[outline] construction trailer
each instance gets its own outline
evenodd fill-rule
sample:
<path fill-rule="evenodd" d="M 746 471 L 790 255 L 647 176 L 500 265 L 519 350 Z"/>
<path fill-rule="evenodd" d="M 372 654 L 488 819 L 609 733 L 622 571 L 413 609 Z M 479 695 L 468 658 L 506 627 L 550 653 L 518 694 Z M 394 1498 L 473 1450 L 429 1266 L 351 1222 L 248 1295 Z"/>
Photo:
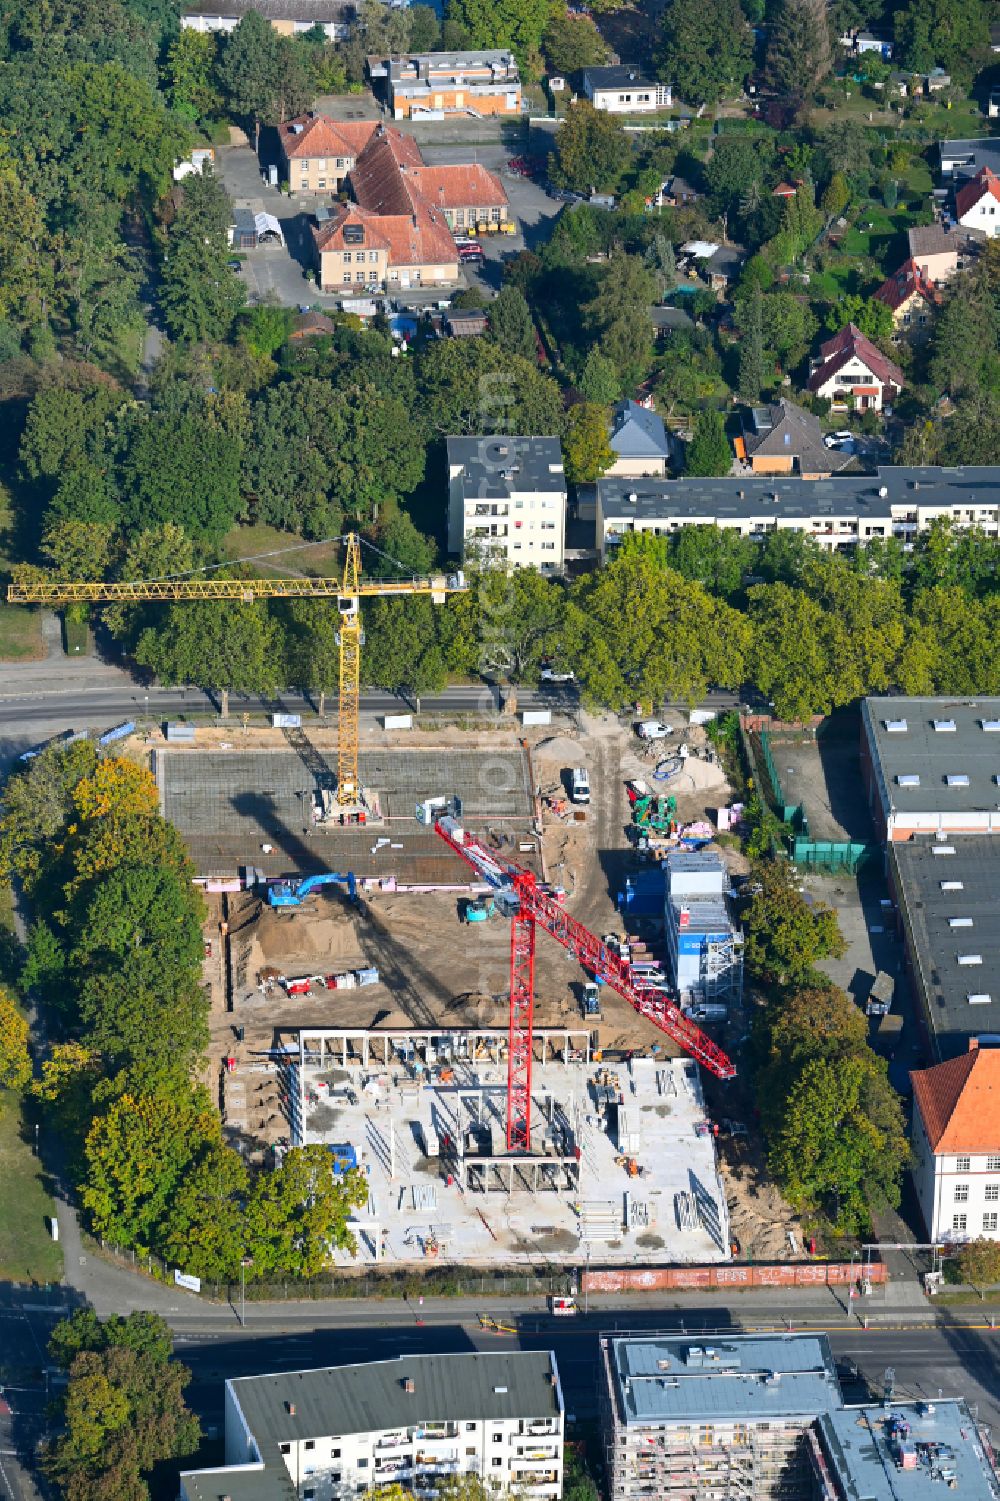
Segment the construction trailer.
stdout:
<path fill-rule="evenodd" d="M 670 851 L 665 860 L 665 929 L 671 980 L 683 1009 L 706 1004 L 738 1004 L 743 994 L 743 935 L 732 918 L 727 899 L 729 884 L 727 872 L 719 855 L 713 851 Z"/>

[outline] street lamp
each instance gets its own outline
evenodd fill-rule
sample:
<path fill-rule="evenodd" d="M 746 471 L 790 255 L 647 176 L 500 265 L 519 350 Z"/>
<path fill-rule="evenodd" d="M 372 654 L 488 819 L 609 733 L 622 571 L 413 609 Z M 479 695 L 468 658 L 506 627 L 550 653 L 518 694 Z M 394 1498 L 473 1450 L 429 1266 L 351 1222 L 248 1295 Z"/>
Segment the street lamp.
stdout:
<path fill-rule="evenodd" d="M 246 1325 L 245 1314 L 245 1271 L 247 1266 L 252 1264 L 252 1257 L 245 1256 L 241 1258 L 240 1268 L 241 1270 L 241 1310 L 240 1317 L 241 1327 L 245 1329 Z"/>

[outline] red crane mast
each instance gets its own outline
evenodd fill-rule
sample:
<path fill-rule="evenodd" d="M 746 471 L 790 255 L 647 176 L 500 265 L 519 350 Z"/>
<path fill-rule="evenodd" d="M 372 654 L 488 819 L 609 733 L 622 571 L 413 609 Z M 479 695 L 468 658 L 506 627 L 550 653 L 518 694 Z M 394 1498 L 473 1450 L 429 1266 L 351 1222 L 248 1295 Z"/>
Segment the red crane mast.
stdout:
<path fill-rule="evenodd" d="M 498 908 L 511 918 L 510 995 L 508 1073 L 507 1151 L 530 1150 L 531 1083 L 533 1024 L 535 931 L 538 926 L 573 954 L 584 967 L 607 983 L 637 1011 L 720 1079 L 729 1081 L 737 1071 L 726 1053 L 681 1012 L 678 1006 L 660 993 L 635 988 L 631 965 L 569 914 L 556 898 L 541 888 L 535 874 L 485 847 L 454 817 L 444 815 L 434 822 L 441 838 L 498 893 Z"/>

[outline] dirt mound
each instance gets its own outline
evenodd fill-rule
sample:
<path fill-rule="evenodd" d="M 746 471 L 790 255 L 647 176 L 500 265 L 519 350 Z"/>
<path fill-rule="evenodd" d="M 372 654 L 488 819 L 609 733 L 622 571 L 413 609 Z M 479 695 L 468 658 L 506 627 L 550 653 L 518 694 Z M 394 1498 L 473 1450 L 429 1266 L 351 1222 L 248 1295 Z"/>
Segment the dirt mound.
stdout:
<path fill-rule="evenodd" d="M 345 961 L 345 967 L 350 967 L 361 960 L 355 928 L 349 913 L 335 909 L 320 915 L 304 907 L 290 916 L 265 909 L 252 931 L 248 972 L 252 974 L 270 965 L 279 967 L 291 962 L 296 968 L 307 967 L 306 961 L 314 959 L 322 962 L 319 967 L 334 968 L 334 961 Z"/>

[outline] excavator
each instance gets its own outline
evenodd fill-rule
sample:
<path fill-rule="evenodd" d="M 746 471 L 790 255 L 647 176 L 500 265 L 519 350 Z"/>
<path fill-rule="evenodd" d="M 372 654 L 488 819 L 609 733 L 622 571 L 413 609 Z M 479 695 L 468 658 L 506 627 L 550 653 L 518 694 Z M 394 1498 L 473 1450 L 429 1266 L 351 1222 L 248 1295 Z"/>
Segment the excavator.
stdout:
<path fill-rule="evenodd" d="M 353 871 L 346 874 L 328 872 L 307 877 L 297 882 L 281 881 L 268 885 L 265 892 L 268 905 L 274 908 L 292 908 L 300 906 L 308 895 L 317 888 L 331 884 L 343 884 L 347 886 L 348 899 L 352 904 L 358 905 L 356 879 Z"/>

